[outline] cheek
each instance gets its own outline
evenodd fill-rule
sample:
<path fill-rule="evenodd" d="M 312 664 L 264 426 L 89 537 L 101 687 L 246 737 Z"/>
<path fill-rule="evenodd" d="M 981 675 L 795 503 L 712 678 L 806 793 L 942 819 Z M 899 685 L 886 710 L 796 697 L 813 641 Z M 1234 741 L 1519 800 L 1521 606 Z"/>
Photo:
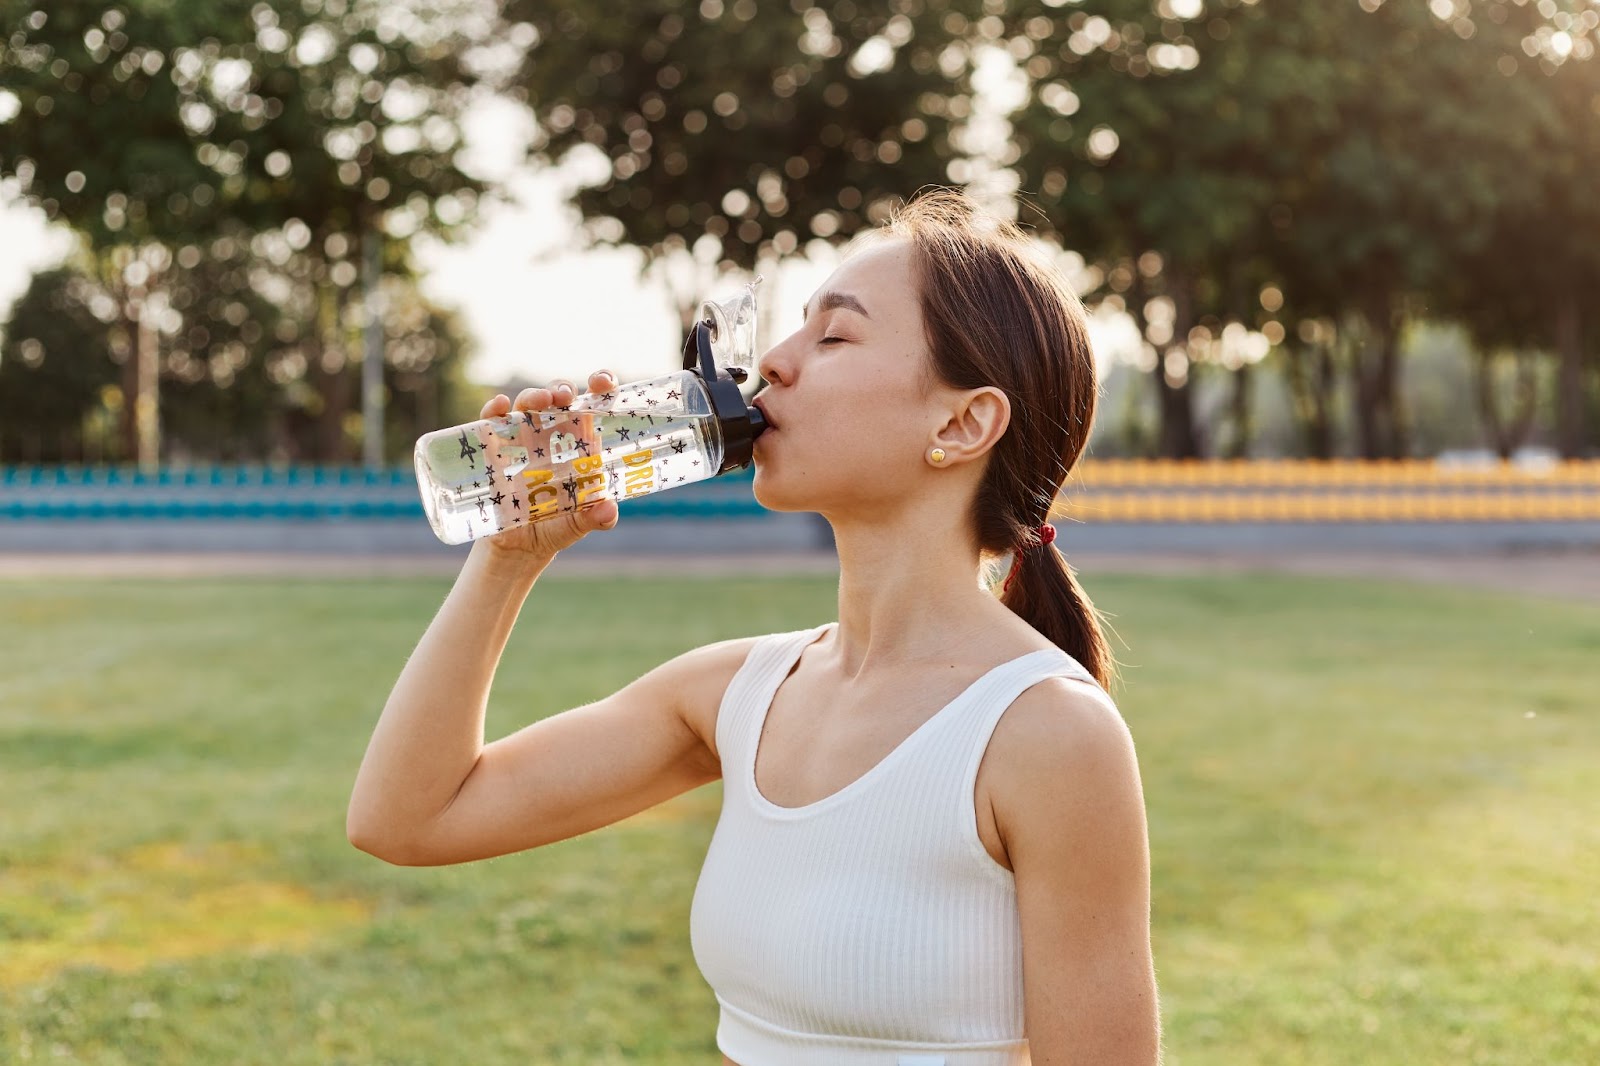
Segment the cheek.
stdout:
<path fill-rule="evenodd" d="M 922 454 L 914 417 L 889 405 L 875 403 L 859 407 L 845 403 L 830 418 L 813 421 L 793 432 L 787 430 L 757 457 L 754 491 L 759 502 L 773 510 L 825 510 L 840 506 L 868 505 L 907 491 Z"/>

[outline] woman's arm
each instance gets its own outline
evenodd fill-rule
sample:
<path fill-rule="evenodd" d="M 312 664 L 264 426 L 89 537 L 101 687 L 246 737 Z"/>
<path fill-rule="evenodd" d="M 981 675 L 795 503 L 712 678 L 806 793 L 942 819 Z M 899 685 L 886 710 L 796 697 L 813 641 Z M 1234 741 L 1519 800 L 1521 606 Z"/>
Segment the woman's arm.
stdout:
<path fill-rule="evenodd" d="M 743 661 L 744 642 L 715 645 L 678 657 L 595 704 L 563 712 L 486 746 L 484 740 L 485 710 L 495 672 L 520 608 L 554 555 L 592 530 L 615 523 L 615 502 L 607 502 L 475 542 L 455 585 L 401 673 L 388 698 L 358 773 L 347 814 L 347 834 L 355 846 L 394 863 L 428 865 L 458 862 L 529 848 L 600 827 L 713 779 L 721 772 L 713 747 L 714 711 L 727 680 Z M 524 391 L 515 409 L 536 410 L 572 399 L 569 386 Z M 484 417 L 502 417 L 513 405 L 499 395 L 484 406 Z M 590 391 L 609 386 L 604 374 L 590 377 Z"/>
<path fill-rule="evenodd" d="M 712 644 L 680 655 L 597 702 L 549 716 L 491 744 L 483 743 L 484 715 L 491 679 L 517 610 L 533 581 L 496 571 L 490 561 L 470 561 L 401 677 L 384 710 L 358 774 L 347 817 L 347 833 L 355 847 L 400 865 L 439 865 L 471 861 L 537 847 L 599 829 L 720 777 L 720 761 L 714 747 L 715 712 L 727 685 L 748 654 L 750 638 Z"/>
<path fill-rule="evenodd" d="M 1160 1061 L 1159 1009 L 1150 942 L 1148 834 L 1140 778 L 1131 736 L 1110 699 L 1082 684 L 1054 678 L 1031 688 L 1007 711 L 999 754 L 1005 768 L 995 793 L 996 821 L 1014 872 L 1023 948 L 1025 1020 L 1033 1066 L 1154 1066 Z"/>

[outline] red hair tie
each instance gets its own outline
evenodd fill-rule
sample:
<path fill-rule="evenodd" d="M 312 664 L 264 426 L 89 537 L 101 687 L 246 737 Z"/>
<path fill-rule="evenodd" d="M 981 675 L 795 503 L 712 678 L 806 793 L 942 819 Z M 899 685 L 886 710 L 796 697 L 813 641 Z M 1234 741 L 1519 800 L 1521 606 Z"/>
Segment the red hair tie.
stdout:
<path fill-rule="evenodd" d="M 1055 539 L 1057 529 L 1047 522 L 1038 527 L 1038 545 L 1021 544 L 1015 549 L 1013 562 L 1002 588 L 1002 594 L 1008 591 L 1014 579 L 1022 566 L 1025 552 L 1031 548 L 1037 546 L 1041 547 L 1051 545 Z"/>

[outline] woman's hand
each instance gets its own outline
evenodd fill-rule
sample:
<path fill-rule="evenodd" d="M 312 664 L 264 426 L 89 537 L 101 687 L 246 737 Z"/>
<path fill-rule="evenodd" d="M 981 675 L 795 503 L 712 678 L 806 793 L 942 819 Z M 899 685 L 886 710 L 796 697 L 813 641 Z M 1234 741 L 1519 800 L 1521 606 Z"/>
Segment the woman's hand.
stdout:
<path fill-rule="evenodd" d="M 618 509 L 615 500 L 602 499 L 577 510 L 507 530 L 481 539 L 499 559 L 522 561 L 547 561 L 559 551 L 573 545 L 590 532 L 614 527 L 618 519 Z M 539 412 L 551 407 L 570 405 L 577 398 L 571 382 L 559 380 L 547 388 L 531 388 L 521 391 L 514 402 L 503 394 L 498 394 L 484 404 L 480 418 L 502 418 L 512 412 Z M 588 379 L 588 392 L 599 394 L 615 390 L 617 383 L 610 371 L 596 371 Z"/>

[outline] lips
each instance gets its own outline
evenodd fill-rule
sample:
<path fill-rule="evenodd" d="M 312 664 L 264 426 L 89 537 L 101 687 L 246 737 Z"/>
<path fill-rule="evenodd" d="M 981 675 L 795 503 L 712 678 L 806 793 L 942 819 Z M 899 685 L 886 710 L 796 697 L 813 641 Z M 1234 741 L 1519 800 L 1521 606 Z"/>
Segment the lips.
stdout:
<path fill-rule="evenodd" d="M 761 411 L 767 427 L 768 431 L 777 430 L 778 425 L 765 404 L 764 404 L 759 397 L 753 401 L 752 405 Z"/>

